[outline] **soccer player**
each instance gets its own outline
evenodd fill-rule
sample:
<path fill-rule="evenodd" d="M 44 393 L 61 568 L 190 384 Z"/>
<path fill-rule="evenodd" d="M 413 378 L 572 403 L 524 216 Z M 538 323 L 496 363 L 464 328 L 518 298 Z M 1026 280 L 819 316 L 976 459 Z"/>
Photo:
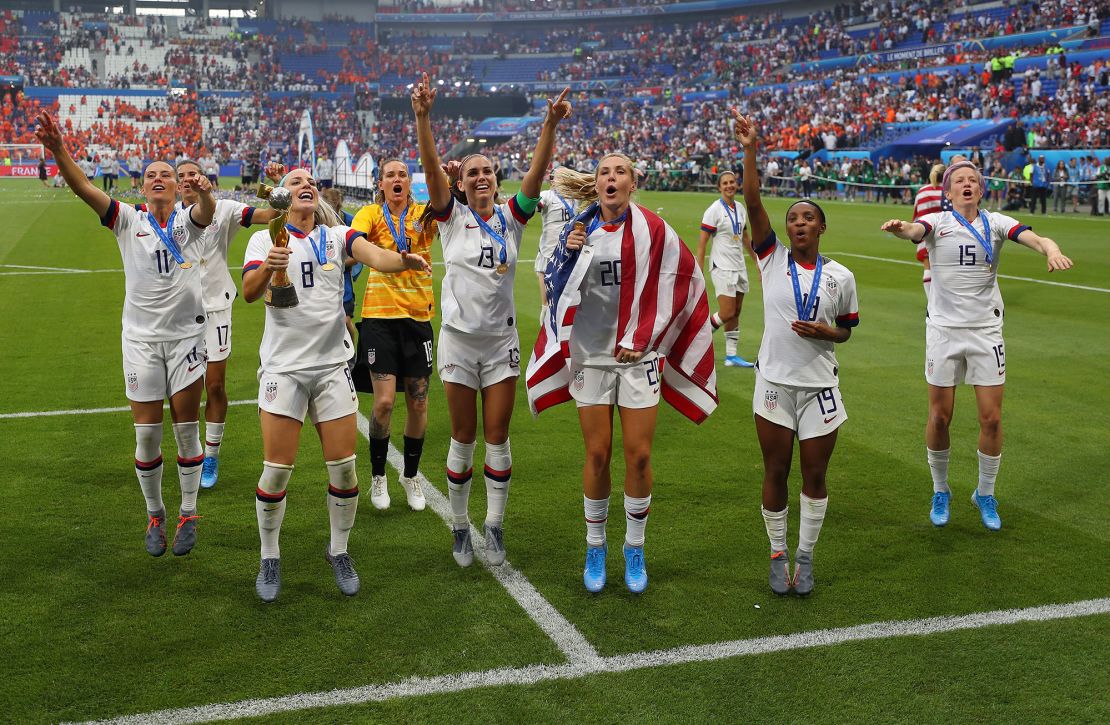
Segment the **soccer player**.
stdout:
<path fill-rule="evenodd" d="M 933 281 L 928 303 L 925 376 L 928 384 L 929 414 L 926 429 L 927 458 L 934 486 L 930 518 L 934 526 L 945 526 L 950 518 L 950 491 L 947 472 L 950 455 L 949 427 L 953 412 L 956 387 L 961 381 L 974 387 L 979 419 L 978 458 L 978 485 L 971 497 L 987 530 L 1000 530 L 1001 522 L 994 493 L 1002 449 L 1001 411 L 1006 373 L 1004 343 L 1002 333 L 1004 308 L 997 282 L 998 259 L 1005 240 L 1015 241 L 1046 256 L 1049 272 L 1069 269 L 1073 265 L 1053 240 L 1041 236 L 1011 217 L 978 209 L 984 192 L 980 169 L 967 160 L 950 165 L 942 178 L 942 187 L 954 210 L 927 215 L 911 223 L 892 218 L 880 228 L 913 243 L 925 242 L 933 263 Z"/>
<path fill-rule="evenodd" d="M 624 541 L 625 584 L 632 593 L 642 593 L 649 583 L 643 546 L 653 487 L 651 453 L 661 391 L 676 408 L 700 424 L 716 406 L 712 335 L 704 281 L 692 255 L 669 224 L 630 200 L 636 188 L 635 163 L 622 153 L 603 156 L 593 175 L 560 168 L 552 185 L 565 198 L 590 204 L 562 235 L 548 268 L 550 320 L 542 325 L 528 368 L 529 401 L 536 412 L 573 397 L 576 402 L 586 453 L 582 472 L 587 543 L 583 580 L 586 590 L 597 593 L 606 585 L 606 526 L 610 496 L 614 406 L 620 418 L 625 462 L 624 499 L 626 530 Z"/>
<path fill-rule="evenodd" d="M 127 158 L 127 164 L 131 181 L 131 190 L 135 191 L 141 188 L 142 183 L 141 179 L 142 173 L 142 159 L 134 146 L 131 153 Z"/>
<path fill-rule="evenodd" d="M 543 177 L 550 163 L 558 124 L 572 113 L 565 89 L 554 103 L 550 101 L 529 168 L 522 181 L 520 191 L 506 203 L 498 204 L 496 173 L 491 159 L 477 153 L 463 158 L 454 188 L 441 168 L 429 117 L 436 93 L 426 73 L 413 89 L 411 100 L 416 120 L 420 157 L 426 173 L 430 201 L 426 215 L 437 221 L 446 269 L 442 284 L 442 317 L 438 347 L 438 367 L 447 400 L 452 433 L 447 462 L 449 498 L 452 511 L 453 555 L 459 566 L 470 566 L 474 560 L 468 513 L 468 503 L 477 430 L 477 395 L 481 392 L 487 499 L 485 534 L 488 562 L 496 566 L 504 562 L 503 520 L 511 478 L 510 425 L 520 367 L 520 357 L 513 289 L 519 247 L 524 227 L 536 210 Z"/>
<path fill-rule="evenodd" d="M 180 210 L 175 207 L 178 185 L 175 169 L 167 162 L 153 161 L 143 172 L 143 191 L 147 204 L 121 205 L 95 186 L 67 152 L 57 121 L 44 110 L 38 117 L 37 138 L 54 156 L 60 171 L 73 192 L 100 216 L 102 224 L 115 234 L 123 260 L 125 279 L 122 340 L 124 380 L 135 426 L 136 441 L 135 466 L 149 517 L 144 546 L 153 557 L 161 556 L 166 550 L 165 525 L 166 513 L 161 491 L 162 465 L 163 402 L 168 397 L 176 445 L 181 504 L 172 550 L 176 556 L 188 554 L 196 543 L 196 502 L 202 458 L 198 418 L 206 359 L 205 336 L 206 329 L 199 264 L 204 230 L 211 222 L 216 208 L 206 178 L 186 183 L 188 193 L 196 195 L 197 204 Z"/>
<path fill-rule="evenodd" d="M 371 502 L 377 509 L 386 510 L 390 504 L 386 471 L 392 415 L 398 390 L 405 392 L 406 416 L 403 438 L 404 467 L 399 480 L 410 508 L 418 512 L 425 508 L 425 498 L 417 477 L 427 425 L 427 401 L 432 364 L 434 296 L 432 277 L 411 271 L 392 275 L 370 269 L 367 278 L 359 330 L 359 360 L 370 369 L 370 387 L 374 397 L 369 439 L 372 473 Z M 384 249 L 415 254 L 431 263 L 431 246 L 436 234 L 436 222 L 424 219 L 427 205 L 416 203 L 411 194 L 411 179 L 407 163 L 392 157 L 380 163 L 381 175 L 373 204 L 363 206 L 356 215 L 351 227 L 366 234 L 370 242 Z M 366 385 L 362 379 L 356 379 L 356 387 Z"/>
<path fill-rule="evenodd" d="M 258 224 L 267 224 L 279 214 L 273 209 L 258 209 L 230 199 L 218 199 L 216 205 L 213 221 L 205 231 L 200 259 L 200 273 L 203 290 L 203 300 L 207 321 L 206 344 L 208 359 L 205 380 L 206 403 L 205 408 L 204 455 L 200 485 L 206 489 L 214 488 L 218 479 L 219 454 L 225 429 L 228 406 L 226 387 L 226 370 L 232 347 L 232 306 L 238 293 L 228 268 L 228 250 L 239 229 Z M 178 164 L 176 170 L 183 198 L 178 208 L 190 207 L 197 202 L 196 180 L 207 176 L 199 162 L 187 160 Z"/>
<path fill-rule="evenodd" d="M 757 131 L 753 121 L 734 111 L 736 136 L 744 150 L 743 191 L 762 272 L 764 308 L 764 332 L 757 360 L 753 407 L 756 430 L 764 460 L 762 512 L 771 547 L 769 583 L 773 593 L 808 595 L 814 588 L 813 553 L 828 506 L 826 475 L 839 430 L 847 416 L 838 386 L 839 367 L 834 347 L 849 340 L 859 320 L 855 278 L 847 268 L 819 254 L 819 243 L 826 229 L 825 213 L 814 201 L 803 199 L 791 204 L 785 218 L 790 247 L 780 244 L 760 199 L 756 159 Z M 798 440 L 802 478 L 799 536 L 794 572 L 791 576 L 787 546 L 788 482 L 795 436 Z"/>
<path fill-rule="evenodd" d="M 758 263 L 752 250 L 747 214 L 743 206 L 734 202 L 739 180 L 733 171 L 724 171 L 718 176 L 717 185 L 721 197 L 706 209 L 702 217 L 696 255 L 699 269 L 704 269 L 706 246 L 712 236 L 713 242 L 710 259 L 712 280 L 718 303 L 718 313 L 713 314 L 711 321 L 714 330 L 725 328 L 725 367 L 753 367 L 753 364 L 738 356 L 739 318 L 744 296 L 749 288 L 744 256 L 746 251 Z"/>
<path fill-rule="evenodd" d="M 913 217 L 915 221 L 925 215 L 939 212 L 944 210 L 943 201 L 944 197 L 940 182 L 945 169 L 944 164 L 936 164 L 930 169 L 929 178 L 929 184 L 921 187 L 915 196 L 914 201 Z M 926 246 L 923 242 L 917 245 L 916 254 L 917 259 L 923 264 L 923 283 L 927 297 L 931 280 L 930 264 Z"/>
<path fill-rule="evenodd" d="M 316 427 L 327 466 L 329 481 L 327 504 L 332 535 L 324 553 L 342 593 L 352 597 L 361 585 L 346 547 L 356 514 L 358 493 L 355 459 L 357 397 L 346 362 L 354 349 L 340 313 L 345 261 L 349 256 L 376 268 L 396 272 L 413 268 L 430 274 L 431 269 L 421 257 L 388 252 L 366 241 L 363 234 L 341 225 L 333 209 L 320 201 L 315 181 L 306 169 L 294 169 L 280 182 L 293 196 L 286 229 L 291 238 L 287 247 L 274 246 L 268 229 L 254 233 L 248 244 L 244 264 L 243 291 L 247 303 L 262 298 L 274 272 L 287 269 L 300 303 L 292 308 L 266 307 L 266 321 L 261 345 L 258 401 L 264 453 L 263 471 L 256 492 L 256 510 L 261 542 L 261 563 L 255 592 L 266 603 L 276 599 L 280 590 L 279 533 L 286 506 L 286 491 L 294 465 L 304 419 L 307 415 Z"/>
<path fill-rule="evenodd" d="M 541 296 L 541 306 L 540 321 L 544 320 L 548 304 L 546 287 L 544 277 L 547 263 L 558 242 L 564 227 L 575 215 L 575 209 L 572 203 L 559 194 L 553 187 L 541 192 L 538 206 L 541 222 L 541 232 L 537 255 L 534 261 L 534 268 L 538 280 Z M 549 178 L 553 179 L 553 173 Z"/>

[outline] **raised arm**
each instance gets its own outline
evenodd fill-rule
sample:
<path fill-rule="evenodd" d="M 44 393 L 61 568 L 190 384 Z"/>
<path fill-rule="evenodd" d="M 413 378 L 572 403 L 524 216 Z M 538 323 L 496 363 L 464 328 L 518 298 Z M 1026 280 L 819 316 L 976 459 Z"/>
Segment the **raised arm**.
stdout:
<path fill-rule="evenodd" d="M 762 203 L 760 193 L 759 171 L 756 160 L 756 153 L 758 137 L 753 121 L 741 115 L 738 110 L 733 109 L 735 136 L 744 149 L 744 163 L 742 187 L 751 229 L 752 237 L 762 243 L 771 233 L 770 220 Z"/>
<path fill-rule="evenodd" d="M 436 148 L 430 120 L 430 113 L 437 91 L 431 84 L 427 73 L 423 73 L 420 81 L 414 86 L 411 97 L 411 102 L 416 120 L 417 138 L 421 162 L 424 170 L 429 196 L 429 203 L 433 210 L 442 211 L 446 209 L 451 199 L 450 182 L 441 165 L 441 160 Z"/>
<path fill-rule="evenodd" d="M 1017 237 L 1018 242 L 1042 254 L 1047 257 L 1047 268 L 1050 273 L 1057 270 L 1068 270 L 1074 265 L 1069 258 L 1063 255 L 1055 241 L 1047 237 L 1043 237 L 1037 234 L 1031 229 L 1024 229 Z"/>
<path fill-rule="evenodd" d="M 570 90 L 567 86 L 555 101 L 546 100 L 548 108 L 534 152 L 531 164 L 521 183 L 520 192 L 528 198 L 535 199 L 539 197 L 543 180 L 551 161 L 554 148 L 556 129 L 560 121 L 570 116 L 572 109 L 571 104 L 565 100 Z"/>
<path fill-rule="evenodd" d="M 195 185 L 198 193 L 198 203 L 188 211 L 192 220 L 198 227 L 208 227 L 212 222 L 215 210 L 215 199 L 212 193 L 211 182 L 204 176 L 198 176 L 195 180 L 183 182 L 183 185 Z"/>
<path fill-rule="evenodd" d="M 44 109 L 37 118 L 38 124 L 35 134 L 39 141 L 54 156 L 61 174 L 73 192 L 93 210 L 100 218 L 105 215 L 112 201 L 110 197 L 90 182 L 71 156 L 66 148 L 60 129 L 52 116 Z"/>

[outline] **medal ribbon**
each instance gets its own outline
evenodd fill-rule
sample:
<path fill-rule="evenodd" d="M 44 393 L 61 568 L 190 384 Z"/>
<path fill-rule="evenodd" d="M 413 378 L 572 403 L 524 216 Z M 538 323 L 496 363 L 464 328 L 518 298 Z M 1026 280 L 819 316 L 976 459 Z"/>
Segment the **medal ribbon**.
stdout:
<path fill-rule="evenodd" d="M 725 209 L 733 230 L 734 235 L 738 237 L 740 234 L 740 229 L 739 225 L 738 212 L 728 205 L 723 198 L 719 200 L 721 204 Z"/>
<path fill-rule="evenodd" d="M 628 212 L 627 208 L 622 215 L 613 221 L 606 222 L 601 219 L 600 208 L 597 213 L 593 218 L 588 226 L 586 234 L 587 238 L 599 227 L 604 226 L 621 224 L 627 218 Z"/>
<path fill-rule="evenodd" d="M 384 216 L 399 252 L 403 254 L 409 252 L 409 246 L 407 242 L 405 220 L 411 205 L 406 205 L 399 217 L 399 232 L 397 226 L 395 226 L 388 206 L 383 204 L 383 208 Z"/>
<path fill-rule="evenodd" d="M 318 227 L 319 233 L 319 246 L 313 239 L 311 233 L 303 236 L 309 241 L 319 265 L 322 266 L 326 263 L 325 249 L 326 251 L 325 240 L 325 235 L 324 226 Z M 287 224 L 287 230 L 300 234 L 301 232 L 294 227 Z"/>
<path fill-rule="evenodd" d="M 983 234 L 980 234 L 973 224 L 967 220 L 959 213 L 953 210 L 953 214 L 959 223 L 967 229 L 976 239 L 984 249 L 986 258 L 989 266 L 993 266 L 993 250 L 990 240 L 990 233 L 988 221 L 985 212 L 979 211 L 979 217 L 983 226 Z"/>
<path fill-rule="evenodd" d="M 507 225 L 503 214 L 499 207 L 495 207 L 495 211 L 501 225 L 502 235 L 496 232 L 471 208 L 471 212 L 473 216 L 480 228 L 500 245 L 499 260 L 500 264 L 507 264 L 507 243 L 503 235 L 507 227 Z"/>
<path fill-rule="evenodd" d="M 185 261 L 179 247 L 173 239 L 173 227 L 177 211 L 176 209 L 171 212 L 165 231 L 159 224 L 155 217 L 148 211 L 147 216 L 149 225 L 164 244 L 177 263 L 180 265 Z"/>
<path fill-rule="evenodd" d="M 558 192 L 554 192 L 554 194 L 562 204 L 571 219 L 575 216 L 574 210 L 571 204 L 566 201 Z"/>
<path fill-rule="evenodd" d="M 798 272 L 792 254 L 788 254 L 788 261 L 798 316 L 799 321 L 809 321 L 815 305 L 820 282 L 823 264 L 822 257 L 818 254 L 811 287 L 809 294 L 804 303 L 798 279 Z"/>

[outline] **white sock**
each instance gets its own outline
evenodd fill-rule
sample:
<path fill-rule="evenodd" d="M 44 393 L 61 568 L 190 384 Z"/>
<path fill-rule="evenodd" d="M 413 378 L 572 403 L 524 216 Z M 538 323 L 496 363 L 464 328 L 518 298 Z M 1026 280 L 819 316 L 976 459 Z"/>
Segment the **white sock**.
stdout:
<path fill-rule="evenodd" d="M 978 492 L 980 496 L 993 496 L 994 492 L 996 479 L 999 471 L 1001 455 L 995 456 L 990 456 L 977 451 L 979 465 L 978 488 Z"/>
<path fill-rule="evenodd" d="M 225 423 L 206 423 L 205 428 L 205 449 L 204 453 L 205 457 L 218 458 L 220 447 L 224 433 Z"/>
<path fill-rule="evenodd" d="M 330 553 L 335 556 L 346 552 L 350 533 L 355 521 L 358 504 L 358 487 L 355 466 L 356 456 L 352 455 L 339 461 L 327 461 L 329 480 L 327 502 L 330 525 Z"/>
<path fill-rule="evenodd" d="M 624 498 L 624 506 L 626 517 L 626 528 L 625 543 L 631 546 L 638 547 L 644 546 L 646 524 L 650 509 L 651 495 L 642 498 L 632 497 L 625 493 Z"/>
<path fill-rule="evenodd" d="M 473 470 L 473 458 L 475 443 L 463 444 L 451 438 L 447 459 L 447 471 L 449 500 L 452 512 L 452 526 L 456 529 L 465 528 L 468 524 L 468 501 L 471 487 Z"/>
<path fill-rule="evenodd" d="M 511 479 L 512 459 L 509 439 L 500 444 L 486 443 L 484 474 L 487 497 L 487 511 L 485 521 L 486 526 L 502 527 L 503 521 Z"/>
<path fill-rule="evenodd" d="M 154 514 L 164 510 L 164 504 L 161 493 L 161 486 L 163 471 L 163 464 L 160 446 L 163 433 L 162 423 L 156 424 L 135 424 L 136 446 L 135 458 L 136 474 L 145 500 L 148 513 Z"/>
<path fill-rule="evenodd" d="M 933 488 L 934 492 L 949 492 L 948 477 L 948 468 L 950 457 L 950 449 L 946 449 L 942 451 L 936 451 L 927 448 L 927 458 L 933 482 Z"/>
<path fill-rule="evenodd" d="M 719 314 L 720 313 L 715 313 L 711 316 L 711 320 L 710 320 L 712 328 L 715 331 L 720 328 L 723 324 L 723 322 Z"/>
<path fill-rule="evenodd" d="M 584 495 L 584 510 L 587 532 L 586 540 L 589 547 L 600 547 L 606 544 L 606 526 L 610 499 L 590 499 Z"/>
<path fill-rule="evenodd" d="M 293 469 L 292 465 L 275 464 L 264 461 L 264 468 L 256 490 L 256 514 L 259 530 L 261 546 L 261 558 L 280 558 L 279 539 L 280 531 L 286 508 L 286 491 Z"/>
<path fill-rule="evenodd" d="M 195 513 L 197 496 L 200 482 L 201 465 L 203 461 L 199 435 L 199 425 L 197 421 L 173 424 L 172 428 L 177 445 L 177 458 L 179 478 L 181 493 L 181 512 Z"/>
<path fill-rule="evenodd" d="M 823 499 L 810 498 L 801 492 L 800 499 L 801 504 L 798 552 L 812 553 L 814 547 L 818 539 L 827 508 L 827 497 Z"/>
<path fill-rule="evenodd" d="M 773 512 L 761 507 L 762 515 L 765 522 L 765 527 L 769 539 L 772 552 L 786 551 L 787 521 L 789 506 L 778 512 Z"/>
<path fill-rule="evenodd" d="M 738 350 L 739 330 L 725 331 L 725 344 L 726 356 L 736 356 Z"/>

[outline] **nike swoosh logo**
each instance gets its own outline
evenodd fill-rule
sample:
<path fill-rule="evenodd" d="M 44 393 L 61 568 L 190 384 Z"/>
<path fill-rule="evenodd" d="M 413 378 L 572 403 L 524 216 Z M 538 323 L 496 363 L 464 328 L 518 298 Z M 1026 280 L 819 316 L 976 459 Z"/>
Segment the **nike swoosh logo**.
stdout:
<path fill-rule="evenodd" d="M 137 237 L 142 237 L 149 236 L 149 233 L 143 233 L 141 232 L 136 234 Z"/>
<path fill-rule="evenodd" d="M 196 365 L 189 367 L 187 372 L 191 372 L 190 373 L 199 367 L 199 363 L 198 365 Z"/>
<path fill-rule="evenodd" d="M 946 232 L 940 232 L 938 236 L 942 237 L 950 235 L 952 232 L 953 231 L 948 231 Z"/>
<path fill-rule="evenodd" d="M 341 503 L 337 502 L 335 505 L 338 507 L 344 507 L 352 505 L 349 503 Z"/>
<path fill-rule="evenodd" d="M 838 416 L 834 415 L 832 416 L 824 419 L 824 423 L 827 424 L 833 420 Z"/>
<path fill-rule="evenodd" d="M 1005 375 L 1005 370 L 1000 370 L 998 373 L 999 376 L 1001 376 Z"/>
<path fill-rule="evenodd" d="M 465 225 L 465 228 L 468 229 L 478 229 L 479 227 L 475 225 Z"/>
<path fill-rule="evenodd" d="M 229 349 L 226 347 L 221 347 L 223 348 L 219 348 L 219 352 L 221 352 L 221 353 L 226 351 Z"/>

